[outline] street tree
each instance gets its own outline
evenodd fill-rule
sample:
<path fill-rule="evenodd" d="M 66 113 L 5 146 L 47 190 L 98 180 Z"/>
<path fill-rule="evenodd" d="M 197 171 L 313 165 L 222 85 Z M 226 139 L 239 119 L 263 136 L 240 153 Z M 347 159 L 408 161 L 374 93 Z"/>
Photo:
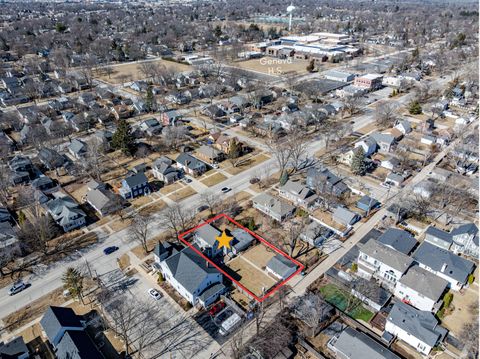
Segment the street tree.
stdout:
<path fill-rule="evenodd" d="M 81 272 L 77 269 L 72 267 L 68 267 L 62 276 L 62 281 L 64 288 L 70 292 L 71 296 L 77 298 L 83 303 L 83 282 L 84 278 Z"/>
<path fill-rule="evenodd" d="M 150 233 L 149 228 L 150 223 L 152 218 L 151 215 L 139 212 L 133 216 L 133 219 L 128 229 L 128 233 L 129 239 L 138 243 L 141 245 L 144 252 L 146 254 L 149 252 L 147 244 L 148 238 Z"/>
<path fill-rule="evenodd" d="M 389 102 L 385 102 L 385 103 L 378 105 L 375 111 L 375 119 L 378 125 L 382 126 L 383 127 L 390 127 L 394 125 L 396 118 L 396 111 L 397 109 L 395 105 Z"/>
<path fill-rule="evenodd" d="M 167 206 L 160 214 L 161 223 L 166 227 L 173 231 L 178 240 L 180 233 L 186 231 L 191 224 L 195 214 L 191 211 L 186 209 L 178 203 L 176 203 Z"/>

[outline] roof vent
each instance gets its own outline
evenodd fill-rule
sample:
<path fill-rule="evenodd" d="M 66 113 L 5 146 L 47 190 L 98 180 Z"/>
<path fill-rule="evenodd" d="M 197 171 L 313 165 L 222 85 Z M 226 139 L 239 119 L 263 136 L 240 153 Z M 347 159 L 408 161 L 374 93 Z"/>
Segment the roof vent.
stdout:
<path fill-rule="evenodd" d="M 447 264 L 445 263 L 442 265 L 441 272 L 444 273 L 447 267 Z"/>

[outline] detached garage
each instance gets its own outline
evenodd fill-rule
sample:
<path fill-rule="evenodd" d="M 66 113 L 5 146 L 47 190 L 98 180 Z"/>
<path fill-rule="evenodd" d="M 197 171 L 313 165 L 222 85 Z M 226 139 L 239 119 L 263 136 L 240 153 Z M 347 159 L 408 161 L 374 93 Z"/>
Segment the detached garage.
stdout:
<path fill-rule="evenodd" d="M 274 257 L 267 263 L 266 268 L 267 272 L 271 273 L 276 277 L 282 280 L 286 279 L 290 276 L 297 270 L 297 266 L 290 260 L 282 255 L 278 254 Z"/>

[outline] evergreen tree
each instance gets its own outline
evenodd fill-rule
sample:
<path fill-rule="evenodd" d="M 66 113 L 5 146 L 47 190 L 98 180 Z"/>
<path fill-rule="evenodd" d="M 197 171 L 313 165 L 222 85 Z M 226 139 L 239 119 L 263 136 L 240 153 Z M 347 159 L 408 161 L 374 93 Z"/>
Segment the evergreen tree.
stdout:
<path fill-rule="evenodd" d="M 283 186 L 286 184 L 289 178 L 288 173 L 287 171 L 283 171 L 279 181 L 280 185 Z"/>
<path fill-rule="evenodd" d="M 120 150 L 125 154 L 130 156 L 133 152 L 134 148 L 134 140 L 132 134 L 131 136 L 131 131 L 130 127 L 125 119 L 121 119 L 118 124 L 118 126 L 112 138 L 112 148 Z"/>
<path fill-rule="evenodd" d="M 62 281 L 65 289 L 68 289 L 71 295 L 79 299 L 83 302 L 82 292 L 83 290 L 83 275 L 76 269 L 70 266 L 62 276 Z"/>
<path fill-rule="evenodd" d="M 149 86 L 146 91 L 145 102 L 146 111 L 148 112 L 152 112 L 155 111 L 155 101 L 153 93 L 151 87 Z"/>
<path fill-rule="evenodd" d="M 367 170 L 367 166 L 365 158 L 365 153 L 363 149 L 364 148 L 359 147 L 359 148 L 355 150 L 352 160 L 351 167 L 352 172 L 356 175 L 360 175 L 361 176 L 365 175 L 365 174 Z"/>
<path fill-rule="evenodd" d="M 413 115 L 417 115 L 422 113 L 422 108 L 420 104 L 417 100 L 413 101 L 409 104 L 409 113 Z"/>
<path fill-rule="evenodd" d="M 315 67 L 314 61 L 312 58 L 306 68 L 306 70 L 309 72 L 313 72 Z"/>

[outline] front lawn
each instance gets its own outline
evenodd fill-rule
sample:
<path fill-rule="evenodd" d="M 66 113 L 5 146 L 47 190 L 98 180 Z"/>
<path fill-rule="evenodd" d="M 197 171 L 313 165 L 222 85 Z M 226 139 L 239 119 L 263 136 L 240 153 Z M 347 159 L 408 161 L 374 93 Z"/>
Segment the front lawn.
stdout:
<path fill-rule="evenodd" d="M 328 284 L 320 288 L 320 291 L 325 300 L 336 307 L 340 310 L 345 312 L 348 304 L 348 294 L 343 290 L 333 284 Z M 360 304 L 356 306 L 348 312 L 346 312 L 350 317 L 368 322 L 375 315 Z"/>

